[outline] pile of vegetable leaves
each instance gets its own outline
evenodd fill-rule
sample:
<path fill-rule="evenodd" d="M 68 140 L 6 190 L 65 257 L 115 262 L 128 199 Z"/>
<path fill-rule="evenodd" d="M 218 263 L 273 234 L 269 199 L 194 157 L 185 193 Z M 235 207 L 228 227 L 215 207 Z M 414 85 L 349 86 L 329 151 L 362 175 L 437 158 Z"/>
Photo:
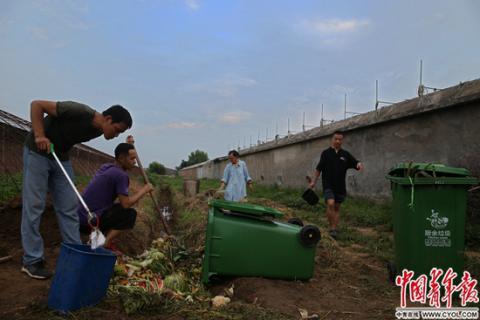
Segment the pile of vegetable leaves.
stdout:
<path fill-rule="evenodd" d="M 201 268 L 203 248 L 199 248 L 195 250 L 187 250 L 173 237 L 154 239 L 150 248 L 137 257 L 119 256 L 116 263 L 113 277 L 110 284 L 109 295 L 118 295 L 127 314 L 138 312 L 149 308 L 175 304 L 209 303 L 210 299 L 209 293 L 204 288 L 201 282 Z"/>

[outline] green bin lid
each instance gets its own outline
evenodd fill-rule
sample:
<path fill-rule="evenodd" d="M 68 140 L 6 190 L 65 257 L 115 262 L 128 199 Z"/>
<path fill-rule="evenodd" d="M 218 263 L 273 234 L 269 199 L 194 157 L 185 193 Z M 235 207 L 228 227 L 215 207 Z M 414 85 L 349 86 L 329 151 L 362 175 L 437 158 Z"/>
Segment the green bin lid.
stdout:
<path fill-rule="evenodd" d="M 441 164 L 423 163 L 400 163 L 392 168 L 386 178 L 392 182 L 402 185 L 475 185 L 479 183 L 479 179 L 475 177 L 470 176 L 470 172 L 466 169 L 446 166 Z"/>
<path fill-rule="evenodd" d="M 233 212 L 237 212 L 247 214 L 258 216 L 272 216 L 278 218 L 283 216 L 283 213 L 275 209 L 253 204 L 250 203 L 234 202 L 223 200 L 214 200 L 209 202 L 209 206 L 219 209 L 224 209 L 229 210 Z"/>
<path fill-rule="evenodd" d="M 392 168 L 389 173 L 390 176 L 405 177 L 407 172 L 410 170 L 412 176 L 417 172 L 422 171 L 432 176 L 449 177 L 465 177 L 470 176 L 470 172 L 467 169 L 463 168 L 452 167 L 441 164 L 425 163 L 399 163 Z"/>

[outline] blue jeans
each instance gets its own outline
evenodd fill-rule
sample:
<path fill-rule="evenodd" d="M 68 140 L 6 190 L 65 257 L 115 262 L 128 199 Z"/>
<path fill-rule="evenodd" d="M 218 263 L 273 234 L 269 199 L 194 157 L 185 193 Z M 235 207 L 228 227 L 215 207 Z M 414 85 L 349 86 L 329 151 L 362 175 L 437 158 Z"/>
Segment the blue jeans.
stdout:
<path fill-rule="evenodd" d="M 49 190 L 53 197 L 53 202 L 57 218 L 63 241 L 67 243 L 81 244 L 77 211 L 77 199 L 75 194 L 55 160 L 41 155 L 24 147 L 23 158 L 23 164 L 24 168 L 23 175 L 22 204 L 23 202 L 21 229 L 22 243 L 24 251 L 23 262 L 24 265 L 30 265 L 42 260 L 44 256 L 43 240 L 39 229 L 42 215 L 44 211 L 47 193 Z M 62 163 L 70 177 L 73 179 L 73 169 L 70 161 L 63 161 Z"/>

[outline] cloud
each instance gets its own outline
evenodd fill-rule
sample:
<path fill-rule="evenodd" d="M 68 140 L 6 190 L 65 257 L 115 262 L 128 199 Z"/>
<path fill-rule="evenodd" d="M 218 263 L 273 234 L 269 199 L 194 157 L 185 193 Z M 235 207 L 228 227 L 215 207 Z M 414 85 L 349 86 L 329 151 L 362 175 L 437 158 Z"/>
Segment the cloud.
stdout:
<path fill-rule="evenodd" d="M 246 77 L 236 75 L 232 74 L 228 74 L 221 79 L 214 80 L 192 85 L 188 88 L 189 91 L 198 92 L 206 92 L 215 94 L 224 97 L 231 97 L 235 96 L 238 92 L 240 88 L 250 87 L 254 86 L 258 84 L 256 80 Z"/>
<path fill-rule="evenodd" d="M 49 40 L 48 31 L 46 28 L 34 27 L 35 28 L 31 28 L 31 32 L 34 38 L 38 40 Z"/>
<path fill-rule="evenodd" d="M 200 124 L 193 122 L 185 122 L 181 121 L 183 122 L 175 122 L 167 124 L 166 127 L 170 129 L 188 129 L 197 128 L 201 126 Z"/>
<path fill-rule="evenodd" d="M 445 23 L 447 22 L 449 17 L 448 16 L 447 14 L 440 12 L 435 12 L 429 15 L 425 15 L 420 21 L 422 23 L 427 26 L 436 26 L 439 24 Z"/>
<path fill-rule="evenodd" d="M 234 76 L 222 80 L 218 80 L 213 83 L 213 90 L 218 94 L 225 97 L 230 97 L 236 95 L 240 87 L 249 87 L 254 86 L 258 83 L 254 80 L 249 78 Z"/>
<path fill-rule="evenodd" d="M 38 0 L 40 1 L 33 2 L 38 9 L 40 16 L 46 21 L 50 21 L 50 23 L 54 24 L 56 28 L 66 27 L 75 30 L 87 31 L 93 28 L 93 25 L 89 21 L 90 10 L 89 5 L 85 1 L 63 0 Z"/>
<path fill-rule="evenodd" d="M 3 16 L 0 16 L 0 30 L 1 30 L 5 29 L 11 25 L 12 25 L 16 22 L 14 20 L 8 17 Z"/>
<path fill-rule="evenodd" d="M 348 20 L 334 19 L 305 19 L 300 22 L 300 26 L 306 31 L 320 35 L 328 35 L 345 34 L 355 32 L 369 25 L 370 24 L 369 20 L 365 19 L 352 19 Z"/>
<path fill-rule="evenodd" d="M 350 19 L 344 20 L 335 18 L 333 19 L 320 19 L 304 19 L 296 24 L 296 28 L 301 34 L 313 37 L 320 41 L 320 44 L 327 47 L 341 46 L 349 42 L 353 36 L 357 34 L 364 29 L 365 29 L 372 23 L 367 19 Z"/>
<path fill-rule="evenodd" d="M 88 2 L 84 1 L 73 0 L 69 0 L 67 1 L 62 1 L 63 3 L 67 2 L 66 3 L 70 9 L 70 10 L 74 11 L 78 13 L 86 14 L 90 12 L 90 8 Z"/>
<path fill-rule="evenodd" d="M 243 111 L 239 111 L 235 112 L 232 112 L 226 113 L 220 116 L 219 119 L 220 123 L 235 124 L 241 122 L 250 118 L 253 115 L 249 112 Z"/>
<path fill-rule="evenodd" d="M 34 39 L 45 43 L 52 48 L 57 49 L 63 48 L 69 45 L 70 41 L 68 40 L 63 40 L 59 39 L 58 35 L 52 34 L 49 30 L 48 28 L 36 27 L 32 27 L 30 31 Z"/>
<path fill-rule="evenodd" d="M 191 130 L 205 127 L 206 125 L 205 123 L 184 121 L 178 121 L 176 122 L 164 123 L 152 125 L 152 124 L 137 123 L 137 128 L 135 131 L 136 135 L 155 136 L 167 132 L 171 130 Z"/>
<path fill-rule="evenodd" d="M 394 71 L 390 71 L 386 73 L 385 73 L 383 77 L 387 82 L 391 82 L 398 81 L 404 77 L 405 77 L 405 73 L 404 72 Z"/>
<path fill-rule="evenodd" d="M 200 5 L 199 0 L 185 0 L 185 3 L 190 10 L 195 11 L 199 9 L 200 7 Z"/>
<path fill-rule="evenodd" d="M 355 93 L 357 90 L 357 88 L 350 86 L 336 84 L 330 87 L 330 88 L 333 93 L 338 94 L 346 94 L 344 93 L 350 94 Z"/>

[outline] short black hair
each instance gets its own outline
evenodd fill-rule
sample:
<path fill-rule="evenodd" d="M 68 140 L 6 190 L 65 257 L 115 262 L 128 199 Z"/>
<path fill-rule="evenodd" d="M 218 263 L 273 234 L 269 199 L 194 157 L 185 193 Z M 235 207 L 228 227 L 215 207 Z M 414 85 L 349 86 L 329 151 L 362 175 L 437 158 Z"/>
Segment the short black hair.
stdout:
<path fill-rule="evenodd" d="M 115 159 L 117 159 L 118 160 L 121 155 L 128 155 L 130 149 L 131 150 L 135 148 L 130 144 L 126 143 L 120 143 L 115 149 L 114 154 L 115 152 Z"/>
<path fill-rule="evenodd" d="M 332 134 L 335 135 L 340 135 L 344 136 L 344 132 L 340 131 L 336 131 Z"/>
<path fill-rule="evenodd" d="M 112 123 L 118 123 L 123 122 L 126 126 L 127 124 L 127 128 L 132 128 L 132 121 L 133 123 L 130 113 L 123 106 L 119 105 L 114 105 L 102 112 L 103 116 L 111 116 L 112 118 Z"/>
<path fill-rule="evenodd" d="M 230 150 L 232 151 L 229 151 L 228 155 L 233 155 L 233 156 L 238 158 L 240 155 L 238 152 L 239 151 L 234 150 Z"/>

